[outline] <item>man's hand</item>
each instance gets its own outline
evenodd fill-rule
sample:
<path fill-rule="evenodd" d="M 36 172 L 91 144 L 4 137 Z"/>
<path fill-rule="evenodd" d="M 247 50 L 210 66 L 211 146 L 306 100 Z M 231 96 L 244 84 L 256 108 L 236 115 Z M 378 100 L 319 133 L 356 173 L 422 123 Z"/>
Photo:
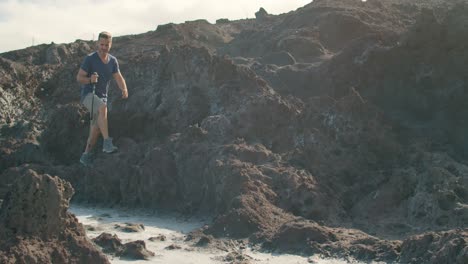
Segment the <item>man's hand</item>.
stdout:
<path fill-rule="evenodd" d="M 90 83 L 95 84 L 99 81 L 98 80 L 99 76 L 97 72 L 94 72 L 90 77 Z"/>
<path fill-rule="evenodd" d="M 122 92 L 122 98 L 124 99 L 128 98 L 128 91 L 125 80 L 124 79 L 120 72 L 120 71 L 117 72 L 113 74 L 115 75 L 113 75 L 116 81 L 118 86 Z"/>

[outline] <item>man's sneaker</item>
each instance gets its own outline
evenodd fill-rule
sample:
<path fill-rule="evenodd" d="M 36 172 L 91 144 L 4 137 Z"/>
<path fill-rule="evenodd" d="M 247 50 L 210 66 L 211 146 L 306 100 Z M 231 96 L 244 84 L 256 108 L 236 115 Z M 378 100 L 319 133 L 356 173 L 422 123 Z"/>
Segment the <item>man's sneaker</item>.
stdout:
<path fill-rule="evenodd" d="M 93 163 L 93 161 L 92 154 L 90 153 L 86 153 L 86 152 L 82 154 L 80 158 L 80 163 L 85 166 L 88 167 L 92 167 Z"/>
<path fill-rule="evenodd" d="M 112 153 L 116 151 L 117 151 L 118 148 L 112 143 L 112 138 L 108 137 L 110 138 L 104 139 L 103 144 L 103 152 L 108 153 Z"/>

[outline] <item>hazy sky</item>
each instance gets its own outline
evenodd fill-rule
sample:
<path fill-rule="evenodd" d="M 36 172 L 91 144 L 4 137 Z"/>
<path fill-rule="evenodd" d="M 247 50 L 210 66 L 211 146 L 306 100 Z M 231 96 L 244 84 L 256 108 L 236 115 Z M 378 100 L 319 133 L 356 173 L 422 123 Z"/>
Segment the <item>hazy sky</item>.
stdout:
<path fill-rule="evenodd" d="M 144 33 L 156 29 L 157 25 L 171 23 L 181 23 L 188 20 L 205 19 L 212 23 L 221 18 L 236 19 L 253 18 L 260 7 L 265 8 L 268 13 L 273 14 L 285 13 L 294 10 L 311 2 L 311 0 L 0 0 L 0 53 L 11 50 L 21 49 L 29 46 L 52 42 L 59 43 L 70 43 L 77 39 L 90 40 L 103 30 L 110 31 L 115 36 Z"/>

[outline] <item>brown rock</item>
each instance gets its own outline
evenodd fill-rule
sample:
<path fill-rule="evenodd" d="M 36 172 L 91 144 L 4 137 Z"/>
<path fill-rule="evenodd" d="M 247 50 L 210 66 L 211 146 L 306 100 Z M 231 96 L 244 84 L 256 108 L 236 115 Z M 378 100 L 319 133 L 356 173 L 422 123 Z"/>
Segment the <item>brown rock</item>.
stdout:
<path fill-rule="evenodd" d="M 147 240 L 154 241 L 166 241 L 167 239 L 165 235 L 159 235 L 155 237 L 151 237 Z"/>
<path fill-rule="evenodd" d="M 122 251 L 123 247 L 123 245 L 121 241 L 116 234 L 112 235 L 108 233 L 102 233 L 97 237 L 91 240 L 95 243 L 102 248 L 104 252 L 113 254 L 117 254 Z"/>
<path fill-rule="evenodd" d="M 166 247 L 164 248 L 168 250 L 174 250 L 183 248 L 181 246 L 174 244 L 172 244 Z"/>
<path fill-rule="evenodd" d="M 124 244 L 123 249 L 119 254 L 122 258 L 131 259 L 136 259 L 134 260 L 140 259 L 147 260 L 154 256 L 156 254 L 146 249 L 146 245 L 144 241 L 140 240 L 136 240 L 138 241 L 134 241 Z"/>
<path fill-rule="evenodd" d="M 38 174 L 34 171 L 28 170 L 20 177 L 16 181 L 6 196 L 0 212 L 0 259 L 6 260 L 1 263 L 109 263 L 106 257 L 92 245 L 86 236 L 84 228 L 77 220 L 75 216 L 67 212 L 69 201 L 74 191 L 69 183 L 56 177 Z"/>
<path fill-rule="evenodd" d="M 123 232 L 129 232 L 129 233 L 145 231 L 143 230 L 145 229 L 143 224 L 131 223 L 126 223 L 122 225 L 118 224 L 115 225 L 115 228 Z"/>
<path fill-rule="evenodd" d="M 430 232 L 419 235 L 412 236 L 404 241 L 401 247 L 401 256 L 400 261 L 403 263 L 426 263 L 430 264 L 443 263 L 450 263 L 459 264 L 468 263 L 468 229 L 459 229 L 457 230 L 442 232 Z"/>

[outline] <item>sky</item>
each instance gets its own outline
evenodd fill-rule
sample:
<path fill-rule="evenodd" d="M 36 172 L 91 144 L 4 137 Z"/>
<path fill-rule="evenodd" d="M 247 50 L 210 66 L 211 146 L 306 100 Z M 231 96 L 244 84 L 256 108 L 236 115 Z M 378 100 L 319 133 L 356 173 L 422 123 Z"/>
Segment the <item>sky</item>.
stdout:
<path fill-rule="evenodd" d="M 205 19 L 214 24 L 217 19 L 224 18 L 234 20 L 255 17 L 255 13 L 262 7 L 270 14 L 280 14 L 295 10 L 311 2 L 313 0 L 0 0 L 0 53 L 12 50 L 22 49 L 34 45 L 54 43 L 71 43 L 78 39 L 87 40 L 94 40 L 100 31 L 109 31 L 115 36 L 145 33 L 156 29 L 158 25 L 170 23 L 181 23 L 192 20 Z"/>

